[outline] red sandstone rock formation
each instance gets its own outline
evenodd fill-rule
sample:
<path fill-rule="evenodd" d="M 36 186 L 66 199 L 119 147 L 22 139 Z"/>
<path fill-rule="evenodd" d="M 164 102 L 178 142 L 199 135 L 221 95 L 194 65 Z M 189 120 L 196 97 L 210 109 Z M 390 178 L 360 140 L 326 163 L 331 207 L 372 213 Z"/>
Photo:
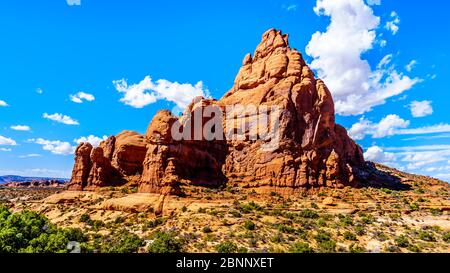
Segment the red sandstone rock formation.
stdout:
<path fill-rule="evenodd" d="M 93 148 L 91 144 L 87 143 L 80 143 L 75 152 L 75 162 L 69 187 L 72 190 L 92 190 L 100 187 L 121 185 L 132 179 L 133 176 L 141 175 L 143 167 L 142 163 L 145 157 L 146 149 L 145 136 L 132 131 L 124 131 L 116 136 L 112 136 L 100 143 L 99 147 Z"/>
<path fill-rule="evenodd" d="M 330 92 L 322 80 L 316 78 L 298 51 L 289 47 L 288 36 L 272 28 L 264 34 L 253 55 L 246 55 L 232 88 L 218 101 L 201 98 L 195 98 L 179 119 L 166 110 L 158 112 L 148 127 L 145 137 L 134 132 L 126 131 L 101 143 L 99 148 L 94 149 L 88 144 L 80 144 L 76 152 L 75 164 L 70 188 L 78 190 L 117 184 L 119 180 L 126 181 L 130 175 L 141 174 L 139 192 L 160 192 L 166 194 L 180 194 L 180 185 L 219 186 L 226 183 L 249 187 L 267 186 L 289 188 L 304 188 L 357 186 L 365 165 L 362 149 L 349 138 L 345 129 L 335 123 L 334 103 Z M 200 114 L 202 121 L 200 129 L 194 126 L 198 112 L 203 113 L 206 108 L 212 106 L 223 111 L 233 105 L 244 106 L 235 110 L 233 121 L 244 123 L 245 127 L 228 126 L 229 116 L 221 116 L 221 125 L 214 128 L 216 134 L 224 136 L 239 130 L 243 139 L 224 139 L 208 140 L 203 134 L 198 135 L 213 117 L 207 118 Z M 251 139 L 252 124 L 257 123 L 258 115 L 248 112 L 247 106 L 265 107 L 278 110 L 277 119 L 269 123 L 268 127 L 278 126 L 278 130 L 267 139 Z M 188 140 L 173 136 L 174 132 L 190 133 L 192 138 Z M 277 140 L 273 149 L 263 148 L 273 140 Z M 180 131 L 173 131 L 174 126 Z"/>

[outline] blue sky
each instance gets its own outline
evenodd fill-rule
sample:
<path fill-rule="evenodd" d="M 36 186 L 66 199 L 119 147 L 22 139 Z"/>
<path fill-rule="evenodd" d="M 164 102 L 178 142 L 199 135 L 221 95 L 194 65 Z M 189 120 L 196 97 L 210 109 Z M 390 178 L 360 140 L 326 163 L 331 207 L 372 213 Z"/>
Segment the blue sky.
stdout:
<path fill-rule="evenodd" d="M 290 46 L 298 49 L 320 77 L 324 79 L 334 95 L 338 112 L 337 121 L 349 129 L 350 133 L 365 150 L 367 158 L 410 172 L 429 175 L 450 181 L 450 113 L 447 80 L 450 76 L 448 51 L 450 28 L 446 12 L 450 5 L 447 1 L 429 0 L 425 6 L 418 1 L 405 1 L 363 0 L 173 1 L 131 1 L 55 0 L 27 1 L 13 0 L 0 3 L 0 167 L 0 175 L 10 174 L 69 177 L 73 162 L 73 150 L 78 141 L 88 139 L 97 142 L 105 136 L 116 134 L 125 129 L 135 130 L 143 133 L 155 112 L 164 108 L 183 107 L 192 96 L 204 93 L 218 99 L 231 87 L 244 55 L 253 52 L 263 32 L 273 27 L 290 34 Z"/>

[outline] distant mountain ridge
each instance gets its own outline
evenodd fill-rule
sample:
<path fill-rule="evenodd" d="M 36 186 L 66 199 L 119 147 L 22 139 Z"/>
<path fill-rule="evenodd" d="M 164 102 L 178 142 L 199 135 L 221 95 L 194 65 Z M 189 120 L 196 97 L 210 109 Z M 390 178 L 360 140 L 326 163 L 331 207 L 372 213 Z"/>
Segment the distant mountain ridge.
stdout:
<path fill-rule="evenodd" d="M 0 176 L 0 184 L 8 183 L 13 182 L 26 182 L 39 181 L 54 180 L 63 182 L 67 182 L 71 179 L 66 178 L 62 178 L 44 177 L 26 177 L 14 175 L 7 175 L 3 176 Z"/>

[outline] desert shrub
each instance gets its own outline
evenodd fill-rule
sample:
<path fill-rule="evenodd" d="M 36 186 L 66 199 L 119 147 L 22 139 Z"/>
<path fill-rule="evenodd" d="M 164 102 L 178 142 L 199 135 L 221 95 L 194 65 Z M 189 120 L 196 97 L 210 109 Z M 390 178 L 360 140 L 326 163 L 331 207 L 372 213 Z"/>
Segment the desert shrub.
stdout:
<path fill-rule="evenodd" d="M 249 241 L 249 245 L 252 247 L 256 247 L 257 245 L 257 241 L 258 243 L 257 239 L 253 238 L 249 238 L 248 243 Z"/>
<path fill-rule="evenodd" d="M 357 241 L 357 239 L 356 235 L 349 231 L 345 231 L 343 235 L 345 240 L 353 241 Z"/>
<path fill-rule="evenodd" d="M 206 208 L 202 208 L 202 207 L 198 209 L 198 213 L 206 213 Z"/>
<path fill-rule="evenodd" d="M 396 253 L 400 252 L 400 249 L 396 246 L 392 245 L 388 245 L 385 249 L 386 252 Z"/>
<path fill-rule="evenodd" d="M 365 234 L 365 230 L 364 226 L 363 226 L 359 224 L 355 225 L 355 231 L 357 235 L 361 236 Z"/>
<path fill-rule="evenodd" d="M 417 253 L 421 252 L 421 250 L 418 246 L 411 244 L 406 248 L 411 252 Z"/>
<path fill-rule="evenodd" d="M 143 246 L 143 240 L 133 233 L 132 233 L 125 229 L 122 229 L 117 232 L 112 234 L 108 237 L 104 238 L 100 246 L 100 252 L 105 253 L 132 253 L 137 252 L 140 247 Z"/>
<path fill-rule="evenodd" d="M 242 217 L 241 213 L 239 211 L 235 210 L 232 210 L 229 212 L 233 217 L 238 218 Z"/>
<path fill-rule="evenodd" d="M 248 253 L 248 249 L 245 247 L 240 247 L 239 246 L 238 253 Z"/>
<path fill-rule="evenodd" d="M 344 216 L 340 218 L 340 221 L 341 225 L 346 226 L 351 226 L 353 225 L 353 221 L 352 217 L 347 215 L 348 216 Z"/>
<path fill-rule="evenodd" d="M 363 247 L 359 245 L 353 244 L 352 243 L 349 247 L 349 252 L 352 253 L 362 253 L 366 252 L 366 249 Z"/>
<path fill-rule="evenodd" d="M 203 227 L 202 231 L 205 233 L 211 233 L 212 231 L 210 227 L 208 226 L 204 226 L 206 227 Z"/>
<path fill-rule="evenodd" d="M 173 232 L 157 232 L 154 236 L 154 240 L 149 246 L 147 250 L 152 253 L 176 253 L 181 252 L 183 251 L 184 243 L 182 240 L 177 238 L 175 233 Z"/>
<path fill-rule="evenodd" d="M 418 235 L 419 239 L 424 241 L 431 242 L 435 242 L 436 240 L 431 232 L 423 231 L 419 231 Z"/>
<path fill-rule="evenodd" d="M 318 212 L 317 214 L 315 211 L 309 209 L 305 209 L 301 211 L 300 210 L 299 215 L 300 217 L 305 218 L 314 219 L 319 218 Z"/>
<path fill-rule="evenodd" d="M 375 238 L 382 242 L 387 241 L 389 238 L 386 234 L 381 231 L 375 231 L 373 235 L 374 235 Z"/>
<path fill-rule="evenodd" d="M 246 222 L 245 220 L 244 227 L 248 230 L 255 230 L 256 226 L 257 225 L 253 224 L 255 223 L 249 220 L 247 220 Z"/>
<path fill-rule="evenodd" d="M 416 203 L 411 203 L 413 204 L 409 204 L 409 208 L 414 211 L 418 211 L 420 208 L 418 204 Z"/>
<path fill-rule="evenodd" d="M 216 251 L 219 253 L 236 253 L 238 250 L 238 248 L 236 244 L 230 241 L 226 241 L 221 243 L 216 246 Z"/>
<path fill-rule="evenodd" d="M 409 246 L 409 241 L 407 237 L 403 235 L 399 235 L 401 236 L 396 237 L 394 241 L 395 241 L 395 242 L 398 247 L 405 248 Z"/>
<path fill-rule="evenodd" d="M 271 193 L 270 191 L 270 196 L 275 197 L 281 197 L 281 195 L 276 192 L 272 191 Z"/>
<path fill-rule="evenodd" d="M 118 216 L 114 221 L 115 224 L 119 224 L 125 222 L 125 218 L 120 216 Z"/>
<path fill-rule="evenodd" d="M 430 212 L 433 216 L 438 216 L 442 215 L 442 213 L 441 209 L 436 208 L 432 208 L 431 207 Z"/>
<path fill-rule="evenodd" d="M 450 242 L 450 232 L 446 232 L 443 236 L 443 240 L 448 243 Z"/>
<path fill-rule="evenodd" d="M 166 219 L 161 217 L 158 217 L 153 220 L 148 221 L 147 223 L 147 227 L 150 228 L 155 228 L 165 223 Z"/>
<path fill-rule="evenodd" d="M 331 235 L 328 233 L 324 231 L 320 231 L 319 229 L 319 233 L 315 236 L 314 237 L 317 243 L 319 251 L 322 252 L 335 252 L 336 247 L 336 243 L 331 239 Z"/>
<path fill-rule="evenodd" d="M 80 222 L 86 223 L 90 221 L 91 219 L 89 215 L 90 214 L 85 214 L 87 213 L 83 214 L 80 216 Z"/>
<path fill-rule="evenodd" d="M 361 214 L 360 217 L 361 217 L 361 221 L 365 224 L 368 224 L 369 225 L 376 221 L 375 220 L 374 216 L 370 214 L 366 215 L 368 214 Z"/>
<path fill-rule="evenodd" d="M 240 204 L 238 208 L 239 208 L 240 212 L 246 214 L 244 213 L 249 213 L 253 211 L 253 210 L 260 211 L 262 210 L 262 207 L 255 203 L 256 202 L 250 201 L 249 203 L 245 204 Z"/>
<path fill-rule="evenodd" d="M 289 248 L 289 252 L 294 253 L 313 253 L 314 251 L 310 246 L 308 243 L 302 242 L 296 242 Z"/>
<path fill-rule="evenodd" d="M 276 234 L 270 238 L 270 241 L 274 243 L 279 243 L 283 242 L 283 235 L 280 233 L 278 233 Z"/>
<path fill-rule="evenodd" d="M 286 233 L 291 234 L 295 233 L 296 230 L 292 227 L 287 225 L 281 224 L 279 225 L 278 226 L 278 231 L 283 232 L 281 233 Z"/>

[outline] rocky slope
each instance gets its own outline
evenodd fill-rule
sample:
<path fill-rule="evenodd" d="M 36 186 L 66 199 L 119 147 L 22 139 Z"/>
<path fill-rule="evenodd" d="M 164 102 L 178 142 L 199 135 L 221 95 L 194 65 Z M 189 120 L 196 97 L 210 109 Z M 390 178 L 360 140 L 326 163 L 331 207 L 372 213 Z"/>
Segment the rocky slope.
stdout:
<path fill-rule="evenodd" d="M 145 136 L 134 132 L 126 131 L 101 143 L 100 147 L 94 148 L 88 143 L 82 143 L 77 147 L 74 170 L 69 188 L 75 190 L 89 190 L 101 187 L 121 185 L 130 182 L 137 183 L 140 192 L 155 192 L 167 194 L 180 194 L 184 185 L 219 187 L 225 184 L 246 187 L 260 187 L 264 186 L 295 189 L 326 187 L 341 188 L 347 186 L 356 187 L 368 181 L 376 182 L 382 174 L 364 161 L 362 149 L 348 136 L 345 128 L 335 123 L 334 103 L 330 92 L 323 81 L 316 78 L 298 51 L 289 47 L 288 36 L 275 29 L 270 29 L 262 35 L 262 40 L 252 55 L 246 54 L 233 86 L 219 101 L 196 97 L 180 118 L 165 110 L 158 112 L 149 125 Z M 252 138 L 254 126 L 264 127 L 257 122 L 262 108 L 278 113 L 267 124 L 269 138 Z M 204 135 L 196 136 L 214 118 L 220 118 L 220 126 L 214 127 L 215 134 L 224 137 L 213 140 L 206 139 Z M 176 126 L 184 133 L 191 132 L 194 139 L 177 139 L 173 134 L 172 126 Z M 207 119 L 205 112 L 211 110 L 223 116 L 210 115 Z M 227 107 L 238 105 L 230 117 Z M 202 120 L 201 128 L 195 127 L 199 116 Z M 275 143 L 273 149 L 267 149 L 267 145 Z M 227 137 L 237 133 L 241 137 Z M 256 112 L 248 111 L 256 106 Z M 385 175 L 383 181 L 390 181 Z"/>

